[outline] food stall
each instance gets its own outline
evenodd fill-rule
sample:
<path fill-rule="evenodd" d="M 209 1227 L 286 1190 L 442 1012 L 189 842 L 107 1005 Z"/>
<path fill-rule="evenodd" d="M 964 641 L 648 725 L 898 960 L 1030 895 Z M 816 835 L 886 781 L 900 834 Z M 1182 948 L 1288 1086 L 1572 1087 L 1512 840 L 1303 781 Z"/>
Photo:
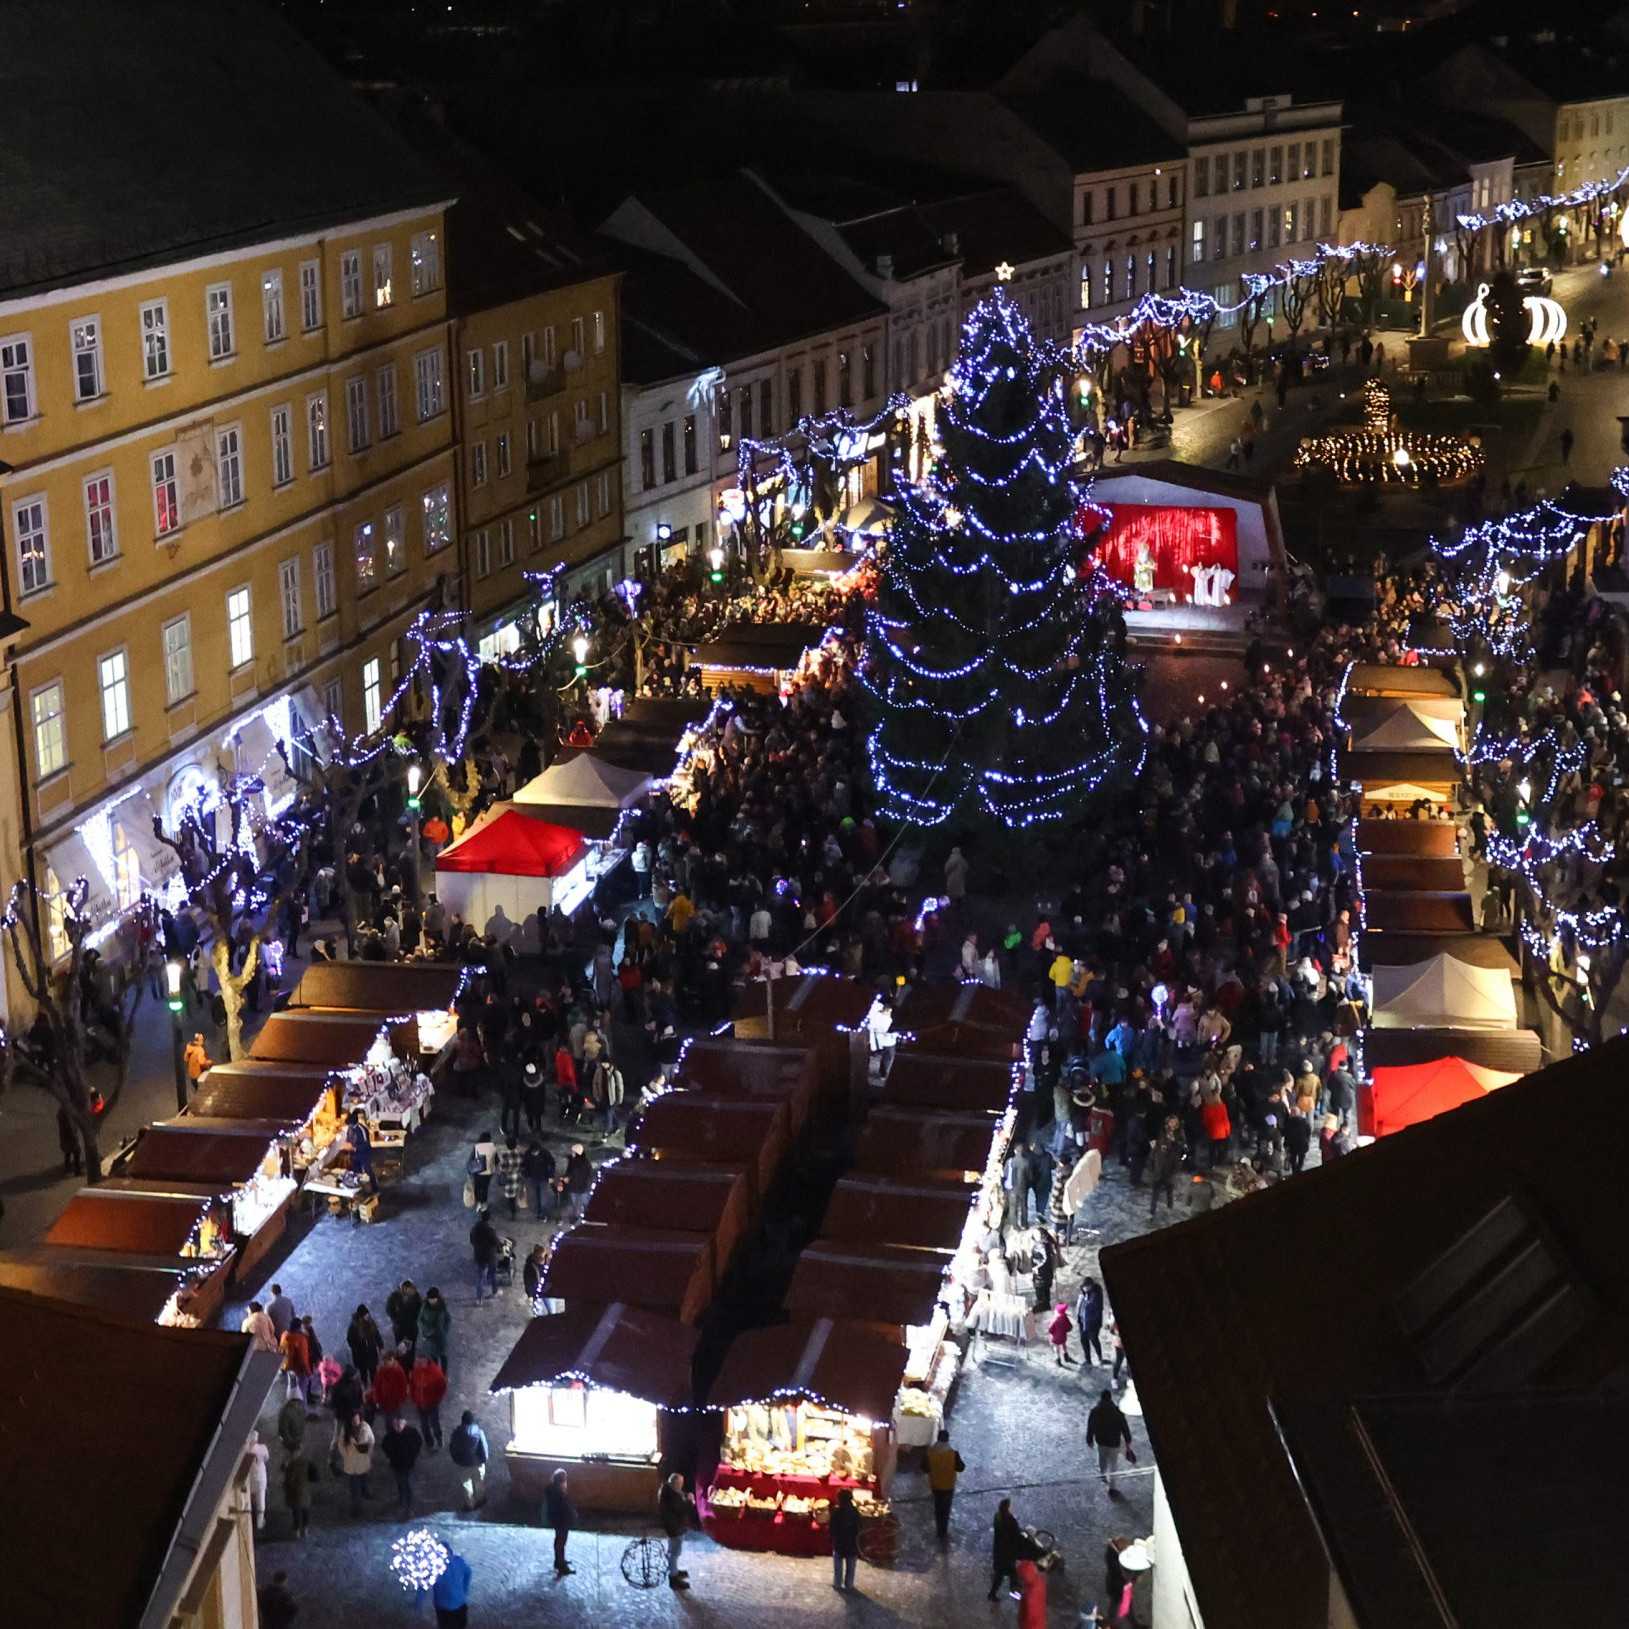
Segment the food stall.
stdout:
<path fill-rule="evenodd" d="M 203 1323 L 213 1323 L 222 1308 L 235 1252 L 230 1201 L 209 1192 L 182 1192 L 163 1184 L 128 1184 L 88 1187 L 76 1194 L 42 1238 L 45 1245 L 169 1263 L 189 1276 L 189 1313 Z"/>
<path fill-rule="evenodd" d="M 757 1222 L 755 1185 L 745 1166 L 686 1166 L 676 1162 L 625 1158 L 600 1167 L 583 1212 L 584 1222 L 641 1228 L 667 1228 L 680 1223 L 685 1231 L 708 1236 L 712 1239 L 717 1273 L 723 1278 L 742 1239 Z"/>
<path fill-rule="evenodd" d="M 658 1313 L 619 1302 L 580 1302 L 557 1314 L 531 1319 L 493 1381 L 491 1392 L 510 1394 L 511 1434 L 504 1450 L 513 1493 L 522 1500 L 542 1501 L 555 1469 L 568 1471 L 572 1498 L 580 1508 L 651 1515 L 655 1508 L 664 1465 L 670 1458 L 669 1411 L 689 1408 L 694 1401 L 692 1365 L 698 1335 L 694 1329 Z"/>
<path fill-rule="evenodd" d="M 457 1025 L 456 1003 L 474 969 L 471 965 L 442 962 L 412 961 L 388 963 L 355 960 L 314 964 L 307 969 L 286 1004 L 286 1011 L 310 1010 L 378 1019 L 408 1012 L 416 1017 L 418 1047 L 423 1058 L 434 1059 L 450 1043 Z"/>
<path fill-rule="evenodd" d="M 704 1233 L 580 1222 L 557 1234 L 551 1245 L 540 1282 L 539 1299 L 564 1302 L 567 1311 L 582 1303 L 603 1303 L 610 1299 L 677 1318 L 683 1324 L 694 1326 L 713 1299 L 718 1281 L 714 1240 Z"/>
<path fill-rule="evenodd" d="M 706 1533 L 725 1546 L 810 1556 L 830 1553 L 829 1513 L 840 1489 L 851 1488 L 863 1519 L 883 1516 L 897 1456 L 891 1417 L 905 1367 L 905 1348 L 865 1325 L 821 1317 L 736 1335 L 708 1395 L 708 1405 L 723 1413 L 723 1436 L 718 1463 L 699 1503 Z"/>
<path fill-rule="evenodd" d="M 151 1257 L 41 1243 L 0 1250 L 0 1286 L 83 1305 L 111 1318 L 189 1328 L 208 1326 L 214 1314 L 204 1315 L 212 1292 L 206 1287 L 217 1270 L 207 1262 L 192 1264 L 169 1257 Z M 47 1364 L 50 1354 L 37 1354 Z"/>
<path fill-rule="evenodd" d="M 445 910 L 471 924 L 482 937 L 492 936 L 521 953 L 535 953 L 541 948 L 543 923 L 556 907 L 568 917 L 589 898 L 598 876 L 596 856 L 603 856 L 599 846 L 587 843 L 580 832 L 536 817 L 532 811 L 510 802 L 488 810 L 436 856 L 436 893 Z"/>
<path fill-rule="evenodd" d="M 910 1044 L 894 1049 L 880 1094 L 882 1102 L 891 1107 L 913 1107 L 955 1112 L 1001 1112 L 1009 1105 L 1015 1091 L 1015 1065 L 1007 1061 L 953 1056 L 918 1050 Z"/>
<path fill-rule="evenodd" d="M 784 1101 L 788 1108 L 788 1132 L 796 1140 L 814 1112 L 819 1083 L 818 1057 L 812 1048 L 763 1044 L 750 1046 L 731 1040 L 710 1039 L 690 1041 L 683 1051 L 676 1086 L 708 1096 L 768 1102 Z"/>
<path fill-rule="evenodd" d="M 627 1144 L 629 1152 L 650 1160 L 746 1167 L 752 1176 L 754 1203 L 759 1203 L 772 1184 L 790 1145 L 788 1104 L 783 1102 L 727 1099 L 685 1091 L 671 1091 L 647 1100 L 628 1129 Z"/>
<path fill-rule="evenodd" d="M 187 1117 L 144 1127 L 114 1169 L 117 1176 L 147 1182 L 174 1181 L 207 1185 L 232 1201 L 232 1225 L 239 1253 L 233 1268 L 233 1279 L 242 1283 L 282 1236 L 297 1183 L 289 1173 L 284 1131 L 263 1121 L 250 1128 L 241 1122 L 202 1121 Z"/>

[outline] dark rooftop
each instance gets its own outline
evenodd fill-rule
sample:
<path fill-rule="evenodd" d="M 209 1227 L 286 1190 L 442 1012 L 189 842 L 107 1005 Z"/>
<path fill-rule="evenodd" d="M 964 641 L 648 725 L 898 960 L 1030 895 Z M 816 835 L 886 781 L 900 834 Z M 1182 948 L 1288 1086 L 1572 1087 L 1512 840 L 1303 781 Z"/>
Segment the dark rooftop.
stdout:
<path fill-rule="evenodd" d="M 999 187 L 973 191 L 921 205 L 920 213 L 939 234 L 957 233 L 964 278 L 987 276 L 1003 261 L 1021 267 L 1027 263 L 1072 252 L 1072 241 L 1015 191 Z"/>
<path fill-rule="evenodd" d="M 1076 172 L 1083 172 L 1147 163 L 1178 162 L 1185 158 L 1186 148 L 1113 84 L 1079 75 L 1059 74 L 1043 94 L 1002 97 L 1006 105 L 1056 150 Z"/>
<path fill-rule="evenodd" d="M 452 194 L 438 167 L 417 157 L 271 8 L 248 0 L 217 0 L 204 17 L 190 0 L 15 0 L 6 8 L 4 49 L 0 53 L 0 103 L 7 109 L 5 139 L 0 145 L 0 293 L 14 296 L 125 273 L 435 202 Z"/>
<path fill-rule="evenodd" d="M 1342 99 L 1341 66 L 1338 57 L 1307 52 L 1300 42 L 1257 31 L 1195 30 L 1185 30 L 1179 39 L 1156 35 L 1140 38 L 1118 35 L 1112 41 L 1125 57 L 1190 118 L 1244 112 L 1247 100 L 1276 95 L 1292 109 Z"/>

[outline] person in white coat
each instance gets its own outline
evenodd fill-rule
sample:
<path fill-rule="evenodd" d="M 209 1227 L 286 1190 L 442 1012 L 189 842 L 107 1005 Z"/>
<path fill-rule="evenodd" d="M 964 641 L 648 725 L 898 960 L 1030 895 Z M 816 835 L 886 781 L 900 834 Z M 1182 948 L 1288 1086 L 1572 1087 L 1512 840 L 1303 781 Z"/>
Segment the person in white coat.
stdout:
<path fill-rule="evenodd" d="M 246 1451 L 249 1462 L 249 1489 L 254 1525 L 257 1532 L 264 1530 L 268 1486 L 269 1450 L 257 1431 L 252 1433 Z"/>

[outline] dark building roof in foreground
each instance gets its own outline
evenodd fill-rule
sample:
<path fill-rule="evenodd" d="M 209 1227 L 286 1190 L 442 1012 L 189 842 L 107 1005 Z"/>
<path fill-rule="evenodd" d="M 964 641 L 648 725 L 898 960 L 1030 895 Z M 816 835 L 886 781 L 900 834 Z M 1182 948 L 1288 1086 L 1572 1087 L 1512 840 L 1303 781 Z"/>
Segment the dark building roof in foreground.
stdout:
<path fill-rule="evenodd" d="M 1621 1247 L 1624 1213 L 1619 1154 L 1629 1131 L 1628 1040 L 1617 1040 L 1222 1209 L 1104 1251 L 1103 1267 L 1207 1629 L 1326 1625 L 1330 1563 L 1282 1438 L 1279 1420 L 1301 1404 L 1336 1412 L 1361 1395 L 1426 1392 L 1444 1399 L 1597 1387 L 1622 1370 L 1629 1327 L 1629 1256 Z M 1533 1584 L 1534 1552 L 1489 1546 L 1483 1563 L 1505 1581 L 1506 1602 Z M 1598 1571 L 1615 1554 L 1568 1546 L 1569 1567 Z M 1617 1617 L 1561 1615 L 1555 1621 L 1610 1622 Z M 1404 1614 L 1379 1622 L 1438 1622 Z"/>
<path fill-rule="evenodd" d="M 1060 73 L 1051 81 L 1044 94 L 1002 96 L 1002 100 L 1078 173 L 1144 164 L 1183 161 L 1187 149 L 1115 85 L 1080 74 Z"/>
<path fill-rule="evenodd" d="M 14 296 L 125 273 L 435 202 L 450 195 L 441 170 L 418 157 L 269 6 L 249 0 L 217 0 L 204 11 L 189 0 L 14 0 L 6 7 L 0 63 L 0 104 L 6 108 L 4 141 L 0 143 L 0 293 Z"/>
<path fill-rule="evenodd" d="M 242 1374 L 250 1342 L 240 1333 L 124 1324 L 91 1310 L 0 1288 L 0 1320 L 12 1355 L 0 1413 L 0 1456 L 14 1487 L 36 1495 L 8 1500 L 5 1622 L 13 1624 L 135 1625 L 141 1622 Z M 94 1486 L 93 1508 L 76 1517 L 69 1504 L 69 1487 L 77 1479 Z"/>

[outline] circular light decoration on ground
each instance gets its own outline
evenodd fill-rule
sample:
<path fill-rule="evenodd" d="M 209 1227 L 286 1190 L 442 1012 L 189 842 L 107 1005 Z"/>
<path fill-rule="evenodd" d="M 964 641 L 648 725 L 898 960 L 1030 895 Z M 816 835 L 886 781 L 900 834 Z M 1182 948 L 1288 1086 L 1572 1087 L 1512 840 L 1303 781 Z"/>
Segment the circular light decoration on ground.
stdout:
<path fill-rule="evenodd" d="M 1385 484 L 1417 487 L 1423 484 L 1446 484 L 1470 479 L 1483 465 L 1484 457 L 1478 438 L 1408 432 L 1395 427 L 1390 391 L 1377 380 L 1367 380 L 1362 391 L 1363 427 L 1336 431 L 1322 436 L 1302 438 L 1292 464 L 1297 471 L 1327 468 L 1340 483 L 1353 486 Z"/>
<path fill-rule="evenodd" d="M 450 1561 L 450 1551 L 427 1528 L 410 1531 L 392 1544 L 390 1568 L 405 1591 L 418 1592 L 430 1590 L 446 1570 Z"/>
<path fill-rule="evenodd" d="M 1526 296 L 1523 302 L 1530 324 L 1528 343 L 1540 347 L 1560 342 L 1568 331 L 1566 314 L 1558 302 L 1546 296 Z M 1479 286 L 1476 298 L 1466 308 L 1462 316 L 1462 333 L 1467 345 L 1480 348 L 1489 344 L 1488 320 L 1485 302 L 1490 287 L 1484 283 Z"/>

